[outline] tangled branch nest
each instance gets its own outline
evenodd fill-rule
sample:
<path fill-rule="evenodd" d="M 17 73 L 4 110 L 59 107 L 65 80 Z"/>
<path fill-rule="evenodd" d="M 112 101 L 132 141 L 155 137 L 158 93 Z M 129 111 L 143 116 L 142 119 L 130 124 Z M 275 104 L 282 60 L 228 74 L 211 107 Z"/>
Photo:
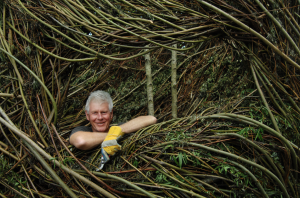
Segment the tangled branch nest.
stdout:
<path fill-rule="evenodd" d="M 77 196 L 136 197 L 144 196 L 155 197 L 259 197 L 299 197 L 299 78 L 299 7 L 299 1 L 208 1 L 200 0 L 194 1 L 152 0 L 148 1 L 66 0 L 61 1 L 33 0 L 29 1 L 5 0 L 0 3 L 1 14 L 0 33 L 0 132 L 0 181 L 2 197 L 18 196 L 23 197 Z M 106 90 L 114 97 L 114 123 L 123 122 L 138 116 L 147 114 L 147 92 L 144 54 L 150 54 L 153 81 L 154 111 L 159 123 L 139 131 L 123 139 L 121 152 L 107 164 L 102 172 L 94 172 L 99 165 L 99 148 L 87 152 L 79 151 L 67 143 L 70 130 L 77 126 L 88 124 L 85 118 L 83 107 L 89 93 L 98 89 Z M 171 109 L 171 51 L 178 51 L 177 65 L 178 119 L 172 119 Z"/>

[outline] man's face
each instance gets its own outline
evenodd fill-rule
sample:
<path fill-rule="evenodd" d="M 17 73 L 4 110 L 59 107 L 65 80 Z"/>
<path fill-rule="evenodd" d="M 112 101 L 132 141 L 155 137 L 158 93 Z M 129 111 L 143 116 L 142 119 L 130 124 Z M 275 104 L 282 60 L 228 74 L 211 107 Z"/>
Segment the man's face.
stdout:
<path fill-rule="evenodd" d="M 109 125 L 113 117 L 113 112 L 110 112 L 109 110 L 109 106 L 107 102 L 101 103 L 97 101 L 91 101 L 90 104 L 89 109 L 89 113 L 86 112 L 85 111 L 87 120 L 89 120 L 91 124 L 93 132 L 108 132 L 109 128 Z"/>

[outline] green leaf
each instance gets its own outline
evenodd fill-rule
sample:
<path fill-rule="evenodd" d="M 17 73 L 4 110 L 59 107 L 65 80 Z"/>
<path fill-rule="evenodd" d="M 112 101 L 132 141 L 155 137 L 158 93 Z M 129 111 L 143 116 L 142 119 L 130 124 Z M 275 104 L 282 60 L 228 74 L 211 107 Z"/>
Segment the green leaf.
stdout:
<path fill-rule="evenodd" d="M 183 157 L 182 153 L 179 153 L 178 158 L 179 156 L 179 167 L 182 168 Z"/>
<path fill-rule="evenodd" d="M 224 166 L 225 174 L 227 171 L 230 167 L 231 166 Z"/>
<path fill-rule="evenodd" d="M 173 155 L 173 159 L 177 166 L 179 166 L 179 164 L 176 157 L 174 156 Z"/>
<path fill-rule="evenodd" d="M 55 164 L 54 160 L 57 160 L 55 158 L 51 158 L 48 160 L 53 161 L 54 167 L 55 170 Z"/>
<path fill-rule="evenodd" d="M 164 150 L 166 150 L 171 147 L 172 148 L 174 148 L 174 145 L 169 145 L 165 146 Z"/>
<path fill-rule="evenodd" d="M 186 153 L 183 153 L 184 157 L 183 158 L 184 164 L 186 165 L 188 161 L 187 160 L 188 157 L 187 157 Z"/>
<path fill-rule="evenodd" d="M 134 166 L 137 167 L 138 167 L 138 161 L 136 159 L 133 163 Z"/>
<path fill-rule="evenodd" d="M 251 116 L 251 119 L 253 119 L 253 114 L 250 112 L 252 111 L 249 112 Z"/>

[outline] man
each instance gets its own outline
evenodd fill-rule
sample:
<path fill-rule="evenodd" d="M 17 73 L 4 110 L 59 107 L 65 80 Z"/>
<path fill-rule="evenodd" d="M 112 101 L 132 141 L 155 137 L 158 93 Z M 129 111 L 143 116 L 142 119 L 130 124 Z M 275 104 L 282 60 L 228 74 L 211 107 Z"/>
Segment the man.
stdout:
<path fill-rule="evenodd" d="M 88 150 L 93 148 L 97 146 L 103 142 L 102 146 L 108 154 L 112 155 L 116 154 L 114 153 L 122 148 L 117 144 L 117 140 L 125 133 L 129 133 L 134 132 L 142 128 L 156 123 L 157 119 L 153 116 L 141 116 L 134 119 L 124 124 L 117 126 L 109 127 L 113 117 L 113 103 L 110 95 L 106 92 L 99 90 L 91 93 L 86 103 L 85 110 L 86 117 L 89 121 L 92 127 L 87 127 L 83 126 L 73 129 L 70 136 L 70 143 L 79 149 L 84 150 Z"/>

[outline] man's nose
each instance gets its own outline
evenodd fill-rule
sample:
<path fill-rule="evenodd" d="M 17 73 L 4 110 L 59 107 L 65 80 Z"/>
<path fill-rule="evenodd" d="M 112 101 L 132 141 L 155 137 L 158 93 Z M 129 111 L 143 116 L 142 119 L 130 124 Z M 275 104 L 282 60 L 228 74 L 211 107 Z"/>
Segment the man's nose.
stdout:
<path fill-rule="evenodd" d="M 97 118 L 100 119 L 104 118 L 103 117 L 101 113 L 98 113 L 98 114 Z"/>

